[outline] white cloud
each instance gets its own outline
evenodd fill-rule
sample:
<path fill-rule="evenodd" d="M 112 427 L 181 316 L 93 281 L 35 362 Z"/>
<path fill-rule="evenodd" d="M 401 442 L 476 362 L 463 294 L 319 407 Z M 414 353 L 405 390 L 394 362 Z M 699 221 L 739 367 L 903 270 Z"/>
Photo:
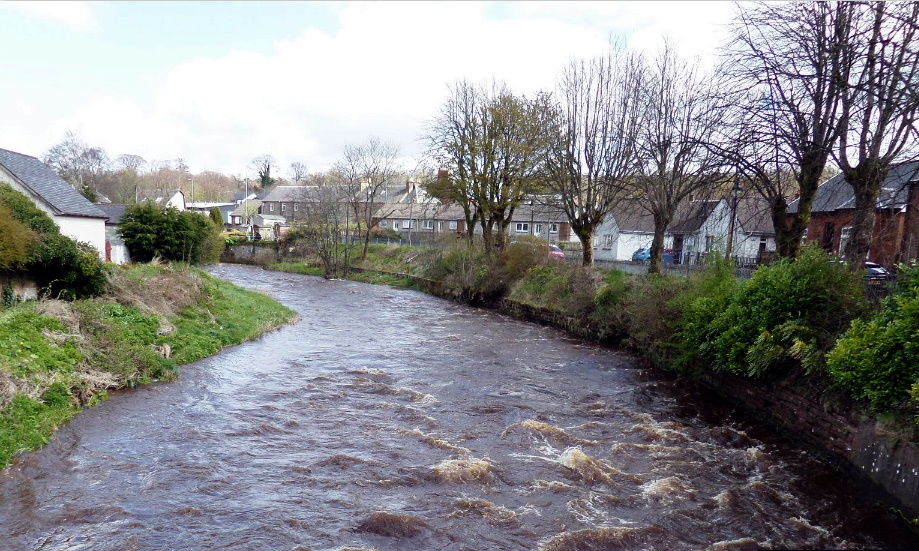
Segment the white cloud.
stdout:
<path fill-rule="evenodd" d="M 140 109 L 141 101 L 128 98 L 99 98 L 57 123 L 57 136 L 72 128 L 89 143 L 101 145 L 112 155 L 135 152 L 151 160 L 184 157 L 193 171 L 212 170 L 245 175 L 249 161 L 259 154 L 272 154 L 283 168 L 298 160 L 318 171 L 328 167 L 338 159 L 345 144 L 363 142 L 372 135 L 397 143 L 406 157 L 417 157 L 423 148 L 420 139 L 426 121 L 434 117 L 448 94 L 448 85 L 462 79 L 480 83 L 492 78 L 505 81 L 514 92 L 529 93 L 553 87 L 558 73 L 571 58 L 597 55 L 607 48 L 611 28 L 604 20 L 637 27 L 630 37 L 634 44 L 659 42 L 661 32 L 675 27 L 677 21 L 697 21 L 698 10 L 685 10 L 678 4 L 652 8 L 654 12 L 672 12 L 661 21 L 647 17 L 640 7 L 621 3 L 505 4 L 514 8 L 509 18 L 488 19 L 485 4 L 458 2 L 436 3 L 358 3 L 341 5 L 339 27 L 333 34 L 310 28 L 292 40 L 282 41 L 268 54 L 237 51 L 218 58 L 191 60 L 172 69 L 146 101 L 153 107 Z M 705 51 L 713 33 L 706 27 L 695 47 Z M 574 12 L 601 24 L 585 25 Z M 552 12 L 567 7 L 564 18 Z"/>
<path fill-rule="evenodd" d="M 37 1 L 26 1 L 12 0 L 0 2 L 0 6 L 6 6 L 17 10 L 28 15 L 57 22 L 81 31 L 88 31 L 96 28 L 96 23 L 88 3 L 81 1 L 62 1 L 54 0 L 35 2 Z"/>

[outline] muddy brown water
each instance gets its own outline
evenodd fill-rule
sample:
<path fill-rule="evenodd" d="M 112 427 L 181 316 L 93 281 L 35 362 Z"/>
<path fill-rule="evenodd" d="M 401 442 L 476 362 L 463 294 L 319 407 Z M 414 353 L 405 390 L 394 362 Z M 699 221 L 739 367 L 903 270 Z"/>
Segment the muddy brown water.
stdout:
<path fill-rule="evenodd" d="M 330 550 L 350 547 L 381 550 L 802 549 L 919 549 L 919 542 L 882 507 L 859 494 L 850 481 L 737 412 L 665 374 L 645 368 L 629 354 L 572 340 L 557 331 L 408 291 L 223 265 L 211 269 L 221 278 L 270 293 L 300 313 L 300 322 L 183 368 L 180 380 L 116 394 L 66 425 L 43 450 L 22 456 L 0 475 L 0 549 L 80 550 L 267 549 Z"/>

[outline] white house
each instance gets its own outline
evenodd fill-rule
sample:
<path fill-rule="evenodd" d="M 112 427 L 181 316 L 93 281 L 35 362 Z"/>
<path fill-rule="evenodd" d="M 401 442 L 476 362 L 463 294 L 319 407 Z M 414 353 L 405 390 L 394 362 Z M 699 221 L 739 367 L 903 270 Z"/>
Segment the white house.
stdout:
<path fill-rule="evenodd" d="M 0 148 L 0 184 L 5 183 L 30 198 L 37 207 L 50 216 L 60 229 L 61 233 L 77 241 L 89 243 L 99 252 L 100 259 L 105 259 L 106 239 L 105 228 L 106 214 L 58 176 L 55 171 L 34 157 L 6 150 Z"/>
<path fill-rule="evenodd" d="M 760 259 L 766 254 L 775 251 L 775 235 L 766 201 L 758 198 L 736 198 L 736 209 L 732 198 L 686 202 L 679 207 L 664 237 L 664 249 L 673 249 L 677 262 L 696 262 L 702 257 L 714 251 L 726 251 L 729 236 L 733 224 L 732 257 L 737 258 Z M 594 239 L 595 258 L 599 260 L 630 260 L 633 252 L 640 248 L 650 248 L 654 232 L 653 216 L 636 200 L 624 200 L 617 205 L 596 231 Z"/>

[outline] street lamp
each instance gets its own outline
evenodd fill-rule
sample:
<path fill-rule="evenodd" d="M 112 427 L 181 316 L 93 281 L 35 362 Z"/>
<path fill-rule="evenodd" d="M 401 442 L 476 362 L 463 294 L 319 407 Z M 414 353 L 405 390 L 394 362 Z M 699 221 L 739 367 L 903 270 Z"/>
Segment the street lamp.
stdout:
<path fill-rule="evenodd" d="M 192 204 L 194 204 L 195 200 L 195 193 L 194 180 L 191 176 L 186 180 L 191 183 L 191 194 Z"/>

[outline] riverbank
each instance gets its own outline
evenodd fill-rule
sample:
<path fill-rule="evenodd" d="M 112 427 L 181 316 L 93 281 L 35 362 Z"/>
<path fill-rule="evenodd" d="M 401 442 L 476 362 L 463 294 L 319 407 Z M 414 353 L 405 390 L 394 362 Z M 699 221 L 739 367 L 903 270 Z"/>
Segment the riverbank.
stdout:
<path fill-rule="evenodd" d="M 54 300 L 31 301 L 0 310 L 0 469 L 6 466 L 18 453 L 39 448 L 47 443 L 56 428 L 84 409 L 104 400 L 109 391 L 178 377 L 178 366 L 212 355 L 224 347 L 248 341 L 291 321 L 296 314 L 269 297 L 223 282 L 194 267 L 148 264 L 113 268 L 106 295 L 96 299 L 69 302 Z"/>

